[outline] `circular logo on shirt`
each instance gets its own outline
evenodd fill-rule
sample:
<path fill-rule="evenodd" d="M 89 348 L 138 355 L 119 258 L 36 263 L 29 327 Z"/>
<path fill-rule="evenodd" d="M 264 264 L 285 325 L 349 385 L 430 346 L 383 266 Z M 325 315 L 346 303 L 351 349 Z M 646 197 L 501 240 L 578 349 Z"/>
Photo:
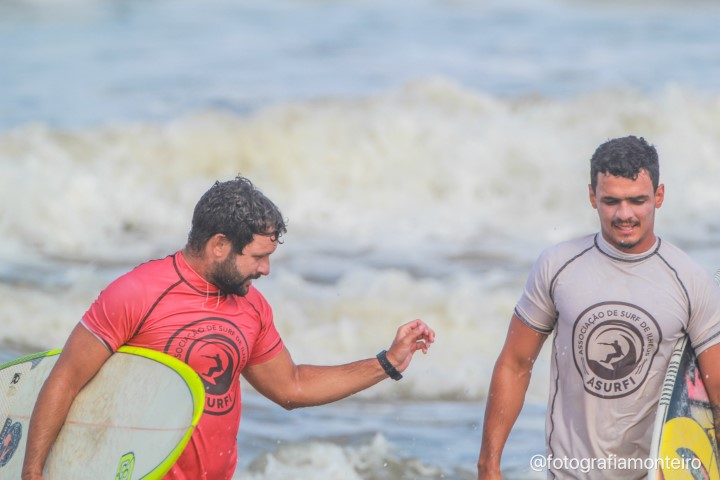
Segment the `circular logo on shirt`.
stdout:
<path fill-rule="evenodd" d="M 244 336 L 231 321 L 222 318 L 210 317 L 188 324 L 173 335 L 166 346 L 165 352 L 183 361 L 192 367 L 203 381 L 206 395 L 204 412 L 213 415 L 221 415 L 231 411 L 237 401 L 236 395 L 238 390 L 232 388 L 238 377 L 240 368 L 248 361 L 248 347 Z"/>
<path fill-rule="evenodd" d="M 584 311 L 576 320 L 573 330 L 573 345 L 575 364 L 582 378 L 585 390 L 589 393 L 602 398 L 617 398 L 626 396 L 637 390 L 645 380 L 658 350 L 662 335 L 658 324 L 650 314 L 639 307 L 630 304 L 609 302 L 595 305 Z"/>

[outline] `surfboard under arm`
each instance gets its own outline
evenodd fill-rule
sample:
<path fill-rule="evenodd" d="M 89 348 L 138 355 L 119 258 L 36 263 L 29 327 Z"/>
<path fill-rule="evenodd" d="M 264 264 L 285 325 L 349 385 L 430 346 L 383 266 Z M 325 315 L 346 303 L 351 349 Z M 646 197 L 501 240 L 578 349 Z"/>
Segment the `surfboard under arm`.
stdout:
<path fill-rule="evenodd" d="M 46 478 L 50 480 L 65 478 L 114 478 L 118 480 L 159 479 L 171 468 L 186 446 L 202 414 L 204 406 L 204 387 L 198 375 L 185 363 L 161 352 L 137 347 L 123 346 L 112 356 L 76 398 L 46 463 Z M 0 479 L 20 479 L 29 420 L 38 394 L 62 350 L 54 350 L 23 357 L 0 366 L 0 447 Z"/>
<path fill-rule="evenodd" d="M 657 460 L 648 473 L 648 480 L 699 478 L 713 480 L 720 480 L 718 446 L 716 441 L 714 419 L 708 395 L 698 369 L 696 356 L 686 335 L 678 341 L 672 353 L 658 406 L 650 452 Z"/>

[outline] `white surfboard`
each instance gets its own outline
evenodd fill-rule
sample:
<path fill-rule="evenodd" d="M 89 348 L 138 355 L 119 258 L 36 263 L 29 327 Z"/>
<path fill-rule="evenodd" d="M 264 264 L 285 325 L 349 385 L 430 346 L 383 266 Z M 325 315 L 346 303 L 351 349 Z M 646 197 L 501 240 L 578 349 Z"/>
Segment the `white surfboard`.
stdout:
<path fill-rule="evenodd" d="M 95 377 L 88 383 L 75 400 L 47 461 L 45 475 L 46 480 L 73 479 L 113 479 L 120 480 L 159 479 L 171 468 L 187 444 L 204 408 L 204 387 L 198 375 L 186 364 L 168 355 L 148 349 L 124 346 L 111 356 Z M 39 392 L 58 357 L 60 349 L 24 357 L 0 366 L 0 479 L 16 480 L 20 479 L 30 416 Z"/>

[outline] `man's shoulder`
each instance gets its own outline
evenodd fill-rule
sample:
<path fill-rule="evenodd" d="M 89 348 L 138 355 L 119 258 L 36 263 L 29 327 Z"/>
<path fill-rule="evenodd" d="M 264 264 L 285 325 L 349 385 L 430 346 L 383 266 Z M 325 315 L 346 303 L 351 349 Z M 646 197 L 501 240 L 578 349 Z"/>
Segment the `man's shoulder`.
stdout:
<path fill-rule="evenodd" d="M 174 255 L 170 255 L 164 258 L 150 260 L 140 264 L 116 278 L 111 285 L 125 289 L 137 290 L 139 292 L 145 292 L 149 290 L 149 286 L 154 285 L 167 283 L 166 279 L 167 275 L 162 272 L 171 272 L 174 279 L 178 279 L 174 265 Z"/>
<path fill-rule="evenodd" d="M 705 279 L 711 278 L 711 273 L 685 251 L 673 243 L 662 238 L 657 253 L 668 266 L 674 270 L 681 276 L 688 275 L 699 276 Z"/>
<path fill-rule="evenodd" d="M 670 241 L 664 238 L 660 238 L 660 244 L 658 248 L 658 253 L 663 256 L 670 257 L 671 256 L 681 261 L 685 261 L 691 263 L 695 263 L 688 253 L 678 246 Z"/>
<path fill-rule="evenodd" d="M 126 274 L 144 274 L 151 273 L 154 271 L 170 268 L 174 268 L 176 253 L 166 256 L 166 257 L 148 260 L 138 265 L 128 272 Z"/>
<path fill-rule="evenodd" d="M 564 262 L 595 248 L 595 240 L 596 234 L 589 234 L 584 236 L 575 238 L 557 243 L 545 249 L 541 254 L 541 258 L 558 260 Z"/>
<path fill-rule="evenodd" d="M 553 278 L 560 272 L 570 265 L 590 254 L 595 250 L 595 235 L 592 234 L 560 242 L 544 249 L 537 258 L 534 264 L 531 275 L 539 275 L 548 279 Z"/>
<path fill-rule="evenodd" d="M 555 248 L 562 249 L 579 249 L 584 250 L 593 247 L 596 243 L 597 233 L 592 233 L 581 236 L 560 242 L 554 245 Z"/>
<path fill-rule="evenodd" d="M 252 285 L 248 288 L 248 292 L 244 296 L 244 298 L 253 309 L 259 314 L 264 315 L 272 311 L 269 303 L 261 293 L 260 291 L 255 288 L 256 287 Z"/>

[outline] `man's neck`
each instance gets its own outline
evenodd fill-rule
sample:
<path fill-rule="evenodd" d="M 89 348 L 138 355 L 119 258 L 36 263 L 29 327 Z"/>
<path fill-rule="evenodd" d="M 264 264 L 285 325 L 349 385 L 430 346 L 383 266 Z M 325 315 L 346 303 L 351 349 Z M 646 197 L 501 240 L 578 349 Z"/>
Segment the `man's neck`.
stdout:
<path fill-rule="evenodd" d="M 207 281 L 207 263 L 204 258 L 201 252 L 195 252 L 187 247 L 185 247 L 180 252 L 188 266 L 201 277 Z"/>

